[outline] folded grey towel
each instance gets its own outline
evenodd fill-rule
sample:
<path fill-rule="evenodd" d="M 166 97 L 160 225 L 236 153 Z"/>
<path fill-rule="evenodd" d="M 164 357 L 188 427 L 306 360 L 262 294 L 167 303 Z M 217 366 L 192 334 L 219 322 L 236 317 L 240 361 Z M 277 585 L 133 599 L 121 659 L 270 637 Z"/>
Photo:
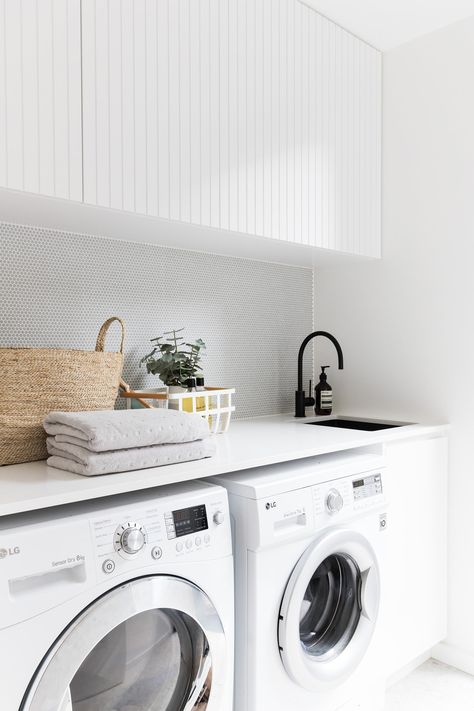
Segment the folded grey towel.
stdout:
<path fill-rule="evenodd" d="M 47 460 L 48 465 L 71 472 L 87 476 L 121 472 L 161 466 L 200 459 L 213 456 L 216 448 L 214 439 L 209 438 L 192 442 L 187 442 L 179 444 L 165 444 L 103 452 L 93 452 L 85 448 L 74 444 L 57 442 L 54 437 L 47 437 L 47 448 L 50 456 Z"/>
<path fill-rule="evenodd" d="M 131 410 L 77 412 L 50 412 L 45 419 L 43 425 L 48 435 L 55 435 L 57 442 L 66 442 L 84 447 L 95 452 L 111 451 L 163 444 L 175 444 L 200 440 L 210 436 L 208 421 L 197 414 L 165 409 L 137 409 Z"/>

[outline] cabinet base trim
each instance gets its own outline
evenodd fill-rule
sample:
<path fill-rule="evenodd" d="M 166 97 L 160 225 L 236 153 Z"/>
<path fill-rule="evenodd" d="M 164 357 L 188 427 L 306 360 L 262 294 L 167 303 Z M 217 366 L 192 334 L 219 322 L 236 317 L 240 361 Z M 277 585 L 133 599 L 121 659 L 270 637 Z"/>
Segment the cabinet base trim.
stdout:
<path fill-rule="evenodd" d="M 459 670 L 474 676 L 474 655 L 464 650 L 460 649 L 445 642 L 442 642 L 433 649 L 432 656 L 435 659 L 445 664 L 453 667 Z"/>

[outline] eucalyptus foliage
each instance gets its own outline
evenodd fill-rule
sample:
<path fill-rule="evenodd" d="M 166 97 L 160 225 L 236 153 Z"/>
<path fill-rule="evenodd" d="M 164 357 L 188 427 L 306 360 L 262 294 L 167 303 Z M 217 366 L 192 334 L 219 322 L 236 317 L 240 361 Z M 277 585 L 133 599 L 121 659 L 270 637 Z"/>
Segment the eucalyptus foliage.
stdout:
<path fill-rule="evenodd" d="M 185 387 L 188 379 L 196 376 L 201 369 L 200 362 L 206 346 L 202 339 L 198 339 L 193 343 L 184 342 L 184 337 L 177 335 L 185 330 L 183 328 L 177 330 L 173 330 L 150 340 L 154 345 L 153 350 L 140 360 L 140 365 L 145 364 L 148 373 L 159 376 L 163 383 L 168 386 L 178 386 Z"/>

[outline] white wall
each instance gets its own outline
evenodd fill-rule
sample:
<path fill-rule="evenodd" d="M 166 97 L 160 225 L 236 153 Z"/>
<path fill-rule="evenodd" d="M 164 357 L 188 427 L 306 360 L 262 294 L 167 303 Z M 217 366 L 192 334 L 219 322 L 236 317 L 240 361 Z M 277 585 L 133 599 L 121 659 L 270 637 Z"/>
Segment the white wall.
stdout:
<path fill-rule="evenodd" d="M 474 263 L 474 17 L 395 49 L 384 56 L 383 228 L 383 262 L 317 271 L 316 326 L 330 330 L 341 340 L 347 366 L 342 374 L 331 368 L 329 381 L 335 387 L 338 408 L 352 413 L 415 419 L 436 419 L 452 422 L 450 488 L 450 587 L 448 647 L 443 648 L 446 659 L 474 672 Z M 328 352 L 324 346 L 316 357 L 319 364 Z"/>

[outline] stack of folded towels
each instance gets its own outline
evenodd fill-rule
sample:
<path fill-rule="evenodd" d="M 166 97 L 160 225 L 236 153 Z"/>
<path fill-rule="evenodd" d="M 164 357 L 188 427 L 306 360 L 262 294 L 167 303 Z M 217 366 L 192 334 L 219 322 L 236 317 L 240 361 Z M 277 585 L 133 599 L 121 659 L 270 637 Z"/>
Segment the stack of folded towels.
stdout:
<path fill-rule="evenodd" d="M 47 445 L 49 456 L 47 463 L 51 466 L 87 476 L 127 471 L 195 460 L 212 456 L 215 452 L 215 445 L 210 433 L 207 420 L 198 415 L 179 411 L 164 409 L 79 412 L 50 412 L 43 423 L 48 436 Z"/>

